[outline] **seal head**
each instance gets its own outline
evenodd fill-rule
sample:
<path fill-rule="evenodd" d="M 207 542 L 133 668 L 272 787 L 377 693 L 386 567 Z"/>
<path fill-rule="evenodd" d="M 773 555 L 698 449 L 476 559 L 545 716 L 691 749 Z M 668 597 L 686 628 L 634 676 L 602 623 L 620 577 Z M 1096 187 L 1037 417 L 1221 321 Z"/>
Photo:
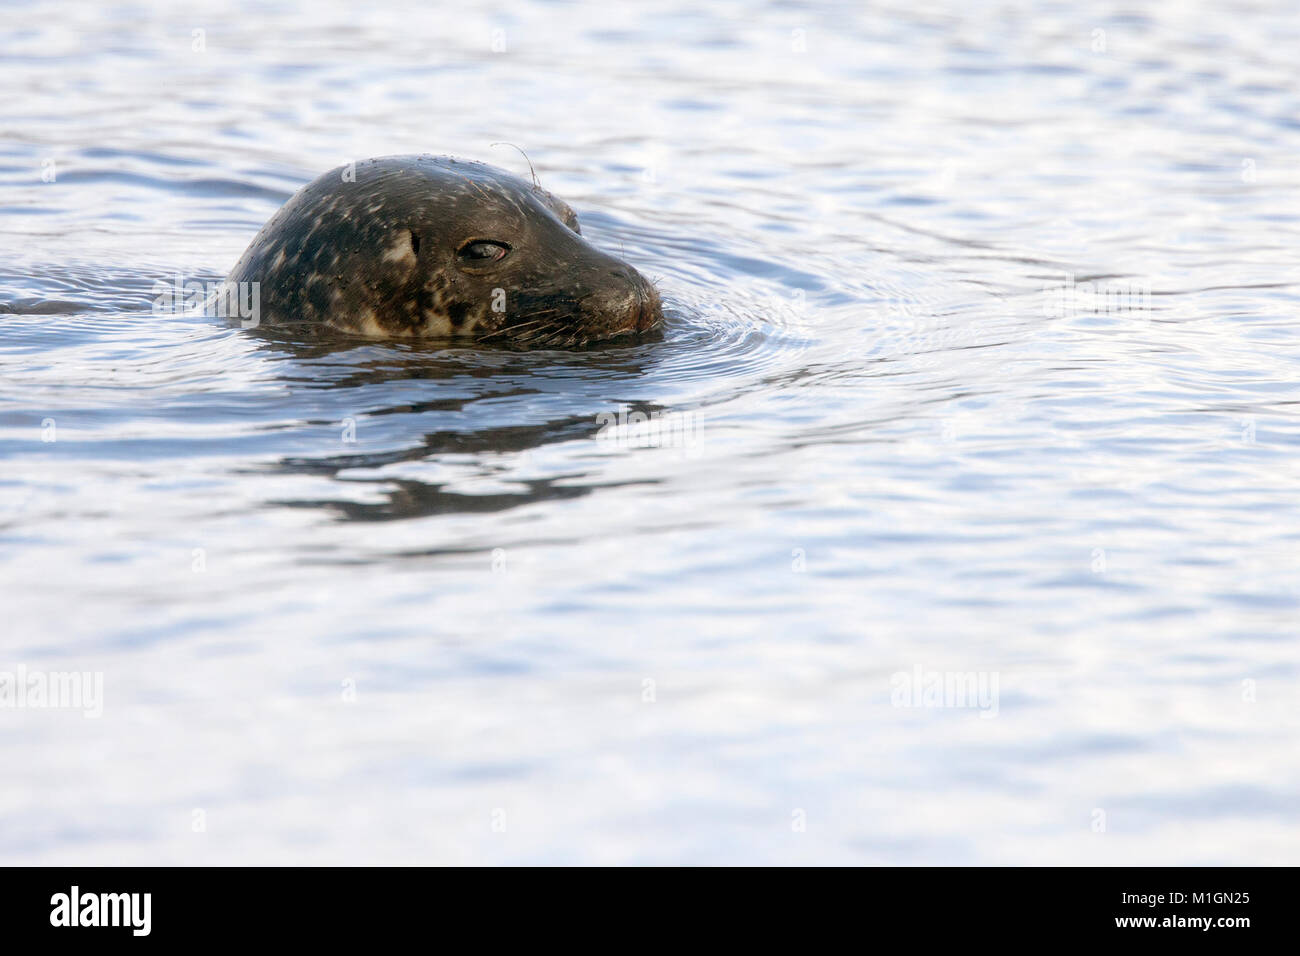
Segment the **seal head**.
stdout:
<path fill-rule="evenodd" d="M 374 338 L 468 338 L 517 346 L 565 348 L 653 331 L 663 323 L 657 291 L 636 270 L 585 241 L 572 208 L 543 189 L 487 164 L 430 156 L 394 156 L 360 162 L 325 173 L 293 196 L 260 231 L 226 280 L 231 283 L 259 282 L 260 318 L 269 325 L 310 324 Z"/>

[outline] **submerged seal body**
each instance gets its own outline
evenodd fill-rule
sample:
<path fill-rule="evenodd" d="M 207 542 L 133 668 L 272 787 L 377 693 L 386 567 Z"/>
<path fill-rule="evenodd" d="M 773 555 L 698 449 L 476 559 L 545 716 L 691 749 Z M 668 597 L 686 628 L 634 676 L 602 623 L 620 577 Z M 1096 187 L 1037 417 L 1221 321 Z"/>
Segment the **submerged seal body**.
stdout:
<path fill-rule="evenodd" d="M 660 300 L 652 285 L 630 266 L 590 245 L 581 235 L 573 209 L 543 189 L 486 164 L 425 155 L 387 157 L 360 162 L 325 173 L 295 194 L 263 227 L 227 278 L 228 283 L 258 283 L 261 321 L 273 325 L 305 323 L 376 338 L 464 337 L 520 345 L 562 348 L 655 330 L 663 321 Z"/>

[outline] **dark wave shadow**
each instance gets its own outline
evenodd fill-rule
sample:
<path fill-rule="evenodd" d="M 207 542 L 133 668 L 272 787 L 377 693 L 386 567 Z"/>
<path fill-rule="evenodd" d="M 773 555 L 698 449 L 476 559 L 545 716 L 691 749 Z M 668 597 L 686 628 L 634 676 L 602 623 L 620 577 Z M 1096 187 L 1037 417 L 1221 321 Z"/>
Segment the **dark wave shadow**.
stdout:
<path fill-rule="evenodd" d="M 448 491 L 443 486 L 410 479 L 376 479 L 361 483 L 385 487 L 382 501 L 365 503 L 340 499 L 313 499 L 281 500 L 270 503 L 286 507 L 324 510 L 345 521 L 378 522 L 454 514 L 483 514 L 500 512 L 543 501 L 578 498 L 591 493 L 595 488 L 557 484 L 557 479 L 542 479 L 525 482 L 527 490 L 516 493 L 470 495 Z M 564 480 L 572 480 L 572 476 L 566 476 Z"/>
<path fill-rule="evenodd" d="M 593 347 L 572 351 L 525 351 L 435 343 L 380 343 L 343 336 L 270 329 L 250 330 L 262 352 L 284 365 L 276 377 L 293 388 L 322 393 L 339 409 L 356 408 L 356 417 L 370 428 L 396 416 L 426 426 L 394 447 L 378 451 L 287 457 L 253 470 L 263 473 L 327 476 L 338 482 L 345 495 L 272 501 L 281 506 L 324 511 L 341 521 L 378 522 L 443 515 L 500 512 L 544 501 L 583 497 L 601 487 L 580 469 L 544 476 L 507 479 L 517 490 L 472 495 L 450 489 L 448 483 L 423 481 L 408 475 L 368 477 L 348 473 L 450 457 L 517 455 L 560 443 L 594 439 L 603 426 L 596 416 L 620 407 L 651 414 L 664 408 L 626 394 L 644 384 L 661 359 L 662 337 L 613 347 Z M 379 500 L 357 501 L 356 487 L 364 486 Z M 412 383 L 428 384 L 412 397 Z M 427 429 L 430 417 L 441 427 Z"/>

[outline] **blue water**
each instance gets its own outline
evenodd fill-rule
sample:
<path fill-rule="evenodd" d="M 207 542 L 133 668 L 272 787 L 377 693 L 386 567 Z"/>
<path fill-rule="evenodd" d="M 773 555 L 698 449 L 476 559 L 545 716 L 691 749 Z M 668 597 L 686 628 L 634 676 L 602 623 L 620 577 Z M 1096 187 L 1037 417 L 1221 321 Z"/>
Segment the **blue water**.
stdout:
<path fill-rule="evenodd" d="M 1300 20 L 1289 3 L 1068 4 L 534 3 L 494 6 L 319 3 L 5 6 L 0 45 L 0 672 L 100 674 L 102 715 L 78 707 L 0 706 L 0 863 L 775 863 L 1182 864 L 1299 862 L 1300 526 L 1296 250 L 1300 243 Z M 220 279 L 278 205 L 318 173 L 351 159 L 410 152 L 450 153 L 525 172 L 524 147 L 544 185 L 576 207 L 586 235 L 657 282 L 669 321 L 663 342 L 580 354 L 297 342 L 151 308 L 156 282 Z M 970 677 L 975 698 L 923 690 Z"/>

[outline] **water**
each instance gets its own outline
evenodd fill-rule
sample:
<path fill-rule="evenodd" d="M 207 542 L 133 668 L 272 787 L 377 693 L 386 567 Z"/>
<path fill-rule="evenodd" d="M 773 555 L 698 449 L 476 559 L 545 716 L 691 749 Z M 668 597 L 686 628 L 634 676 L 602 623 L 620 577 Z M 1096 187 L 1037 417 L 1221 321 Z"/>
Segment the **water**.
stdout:
<path fill-rule="evenodd" d="M 7 863 L 1297 863 L 1297 622 L 1300 558 L 1297 288 L 1300 22 L 1288 4 L 941 4 L 883 5 L 534 3 L 385 10 L 342 3 L 138 6 L 13 4 L 0 24 L 0 325 L 0 670 L 103 674 L 102 717 L 74 708 L 0 708 L 0 859 Z M 431 150 L 527 169 L 503 141 L 526 148 L 544 185 L 576 207 L 587 235 L 657 281 L 669 316 L 664 342 L 582 353 L 314 345 L 151 310 L 155 282 L 220 279 L 273 210 L 311 177 L 352 158 Z M 984 696 L 926 698 L 927 682 L 966 674 Z"/>

